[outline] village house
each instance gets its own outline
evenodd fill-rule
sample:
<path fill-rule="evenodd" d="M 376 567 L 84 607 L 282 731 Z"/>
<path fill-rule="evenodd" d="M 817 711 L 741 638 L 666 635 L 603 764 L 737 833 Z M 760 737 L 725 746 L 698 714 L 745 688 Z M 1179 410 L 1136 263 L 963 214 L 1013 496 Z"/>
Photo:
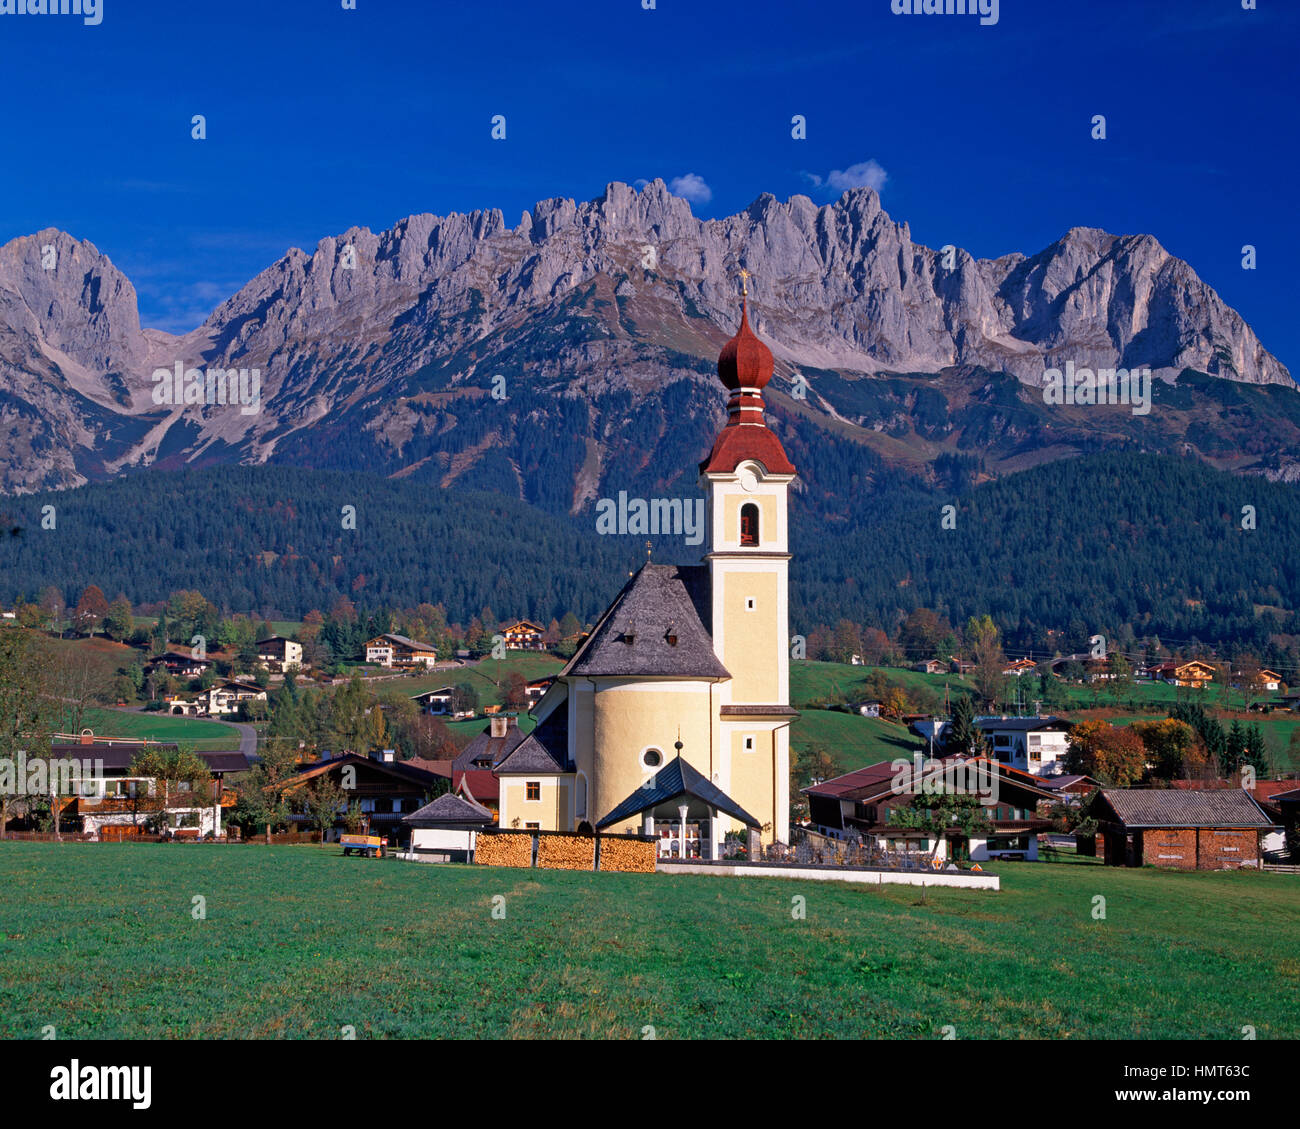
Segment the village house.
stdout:
<path fill-rule="evenodd" d="M 268 692 L 254 683 L 249 683 L 228 679 L 213 685 L 200 700 L 206 701 L 205 710 L 211 716 L 220 716 L 239 712 L 241 703 L 248 701 L 268 701 Z"/>
<path fill-rule="evenodd" d="M 60 818 L 65 831 L 95 840 L 131 838 L 155 829 L 178 838 L 225 837 L 224 816 L 233 806 L 237 797 L 223 786 L 226 775 L 247 771 L 249 764 L 246 756 L 240 751 L 195 753 L 208 767 L 209 777 L 205 790 L 197 794 L 187 782 L 172 783 L 132 774 L 132 765 L 146 747 L 175 752 L 177 745 L 148 743 L 136 740 L 96 739 L 89 730 L 74 741 L 55 741 L 51 746 L 51 761 L 76 760 L 86 773 L 92 765 L 101 783 L 62 800 Z"/>
<path fill-rule="evenodd" d="M 554 677 L 545 677 L 527 682 L 525 692 L 528 705 L 530 708 L 538 703 L 554 681 Z"/>
<path fill-rule="evenodd" d="M 982 717 L 976 719 L 975 725 L 989 740 L 996 759 L 1014 768 L 1036 775 L 1050 775 L 1062 771 L 1069 744 L 1069 735 L 1074 723 L 1052 716 L 1037 717 Z"/>
<path fill-rule="evenodd" d="M 432 715 L 439 716 L 451 713 L 455 690 L 453 686 L 445 686 L 410 696 L 412 701 L 416 702 L 422 712 Z"/>
<path fill-rule="evenodd" d="M 873 718 L 879 718 L 882 704 L 879 700 L 867 700 L 858 704 L 857 711 L 861 716 Z"/>
<path fill-rule="evenodd" d="M 1259 866 L 1262 854 L 1261 837 L 1280 828 L 1249 793 L 1241 789 L 1202 790 L 1182 789 L 1101 789 L 1090 808 L 1097 822 L 1106 865 L 1136 867 L 1144 865 L 1182 869 L 1211 870 Z"/>
<path fill-rule="evenodd" d="M 1022 658 L 1014 661 L 1004 667 L 1002 673 L 1005 675 L 1018 677 L 1028 674 L 1033 674 L 1037 668 L 1037 664 L 1028 658 Z"/>
<path fill-rule="evenodd" d="M 915 761 L 905 767 L 886 761 L 801 789 L 809 801 L 809 818 L 817 833 L 836 839 L 862 839 L 883 851 L 926 853 L 941 859 L 964 858 L 977 862 L 1000 857 L 1038 859 L 1038 834 L 1051 830 L 1051 821 L 1038 815 L 1038 804 L 1055 802 L 1055 796 L 1030 775 L 988 758 L 954 757 L 927 760 L 918 774 Z M 969 836 L 957 830 L 945 831 L 937 844 L 931 831 L 896 826 L 889 821 L 891 811 L 912 806 L 912 800 L 926 788 L 926 777 L 938 770 L 957 792 L 974 780 L 986 782 L 991 803 L 982 806 L 991 829 Z"/>
<path fill-rule="evenodd" d="M 364 646 L 365 662 L 376 664 L 387 668 L 410 669 L 420 666 L 428 667 L 436 664 L 436 652 L 431 644 L 416 641 L 398 634 L 385 634 L 366 641 Z"/>
<path fill-rule="evenodd" d="M 336 840 L 345 827 L 346 806 L 356 803 L 368 833 L 387 837 L 391 845 L 400 845 L 408 838 L 410 827 L 402 822 L 405 815 L 413 814 L 425 805 L 434 794 L 446 790 L 450 782 L 445 778 L 395 759 L 391 750 L 371 756 L 348 753 L 338 756 L 326 756 L 321 760 L 304 768 L 286 782 L 285 793 L 291 802 L 321 777 L 327 777 L 346 794 L 347 805 L 341 808 L 334 825 L 326 834 L 326 840 Z M 295 827 L 306 830 L 310 817 L 298 810 L 290 819 Z"/>
<path fill-rule="evenodd" d="M 1152 669 L 1152 677 L 1175 686 L 1185 686 L 1198 689 L 1214 680 L 1215 668 L 1208 663 L 1198 660 L 1179 662 L 1171 660 L 1157 664 Z"/>
<path fill-rule="evenodd" d="M 948 668 L 943 662 L 937 659 L 933 659 L 915 664 L 910 668 L 914 671 L 929 674 L 938 674 L 945 673 Z"/>
<path fill-rule="evenodd" d="M 212 666 L 212 659 L 196 657 L 191 651 L 168 649 L 146 664 L 146 671 L 164 670 L 167 674 L 177 677 L 197 678 Z"/>
<path fill-rule="evenodd" d="M 256 646 L 258 660 L 270 670 L 280 672 L 298 668 L 302 664 L 303 649 L 300 643 L 277 635 L 273 635 L 267 638 L 257 641 Z"/>
<path fill-rule="evenodd" d="M 513 650 L 545 651 L 546 647 L 543 637 L 545 629 L 539 625 L 526 620 L 517 620 L 499 632 L 504 636 L 506 649 Z"/>

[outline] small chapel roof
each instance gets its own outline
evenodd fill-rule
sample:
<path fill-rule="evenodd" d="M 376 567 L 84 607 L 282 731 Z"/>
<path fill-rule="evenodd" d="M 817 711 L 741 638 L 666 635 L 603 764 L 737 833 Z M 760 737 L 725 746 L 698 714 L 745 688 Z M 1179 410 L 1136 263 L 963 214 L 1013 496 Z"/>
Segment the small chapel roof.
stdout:
<path fill-rule="evenodd" d="M 712 679 L 724 679 L 732 677 L 715 653 L 711 636 L 704 624 L 709 618 L 708 567 L 646 563 L 629 579 L 593 631 L 562 672 L 561 676 L 652 676 Z"/>
<path fill-rule="evenodd" d="M 596 824 L 597 830 L 622 822 L 654 807 L 667 803 L 683 795 L 691 796 L 753 828 L 761 827 L 760 822 L 714 785 L 702 774 L 681 758 L 680 752 L 673 760 L 660 769 L 641 786 Z"/>

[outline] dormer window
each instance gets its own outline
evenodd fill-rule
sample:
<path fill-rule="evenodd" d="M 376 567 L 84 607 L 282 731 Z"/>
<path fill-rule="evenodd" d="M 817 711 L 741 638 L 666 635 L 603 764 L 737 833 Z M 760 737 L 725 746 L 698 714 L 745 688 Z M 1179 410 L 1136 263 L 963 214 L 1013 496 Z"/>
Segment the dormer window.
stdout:
<path fill-rule="evenodd" d="M 676 647 L 678 641 L 678 637 L 674 626 L 669 626 L 667 629 L 664 637 L 668 645 Z"/>
<path fill-rule="evenodd" d="M 740 543 L 742 547 L 757 547 L 759 543 L 759 511 L 757 505 L 753 503 L 747 503 L 741 507 L 740 516 Z"/>
<path fill-rule="evenodd" d="M 621 636 L 621 641 L 626 644 L 630 645 L 635 642 L 635 630 L 632 628 L 626 628 Z"/>

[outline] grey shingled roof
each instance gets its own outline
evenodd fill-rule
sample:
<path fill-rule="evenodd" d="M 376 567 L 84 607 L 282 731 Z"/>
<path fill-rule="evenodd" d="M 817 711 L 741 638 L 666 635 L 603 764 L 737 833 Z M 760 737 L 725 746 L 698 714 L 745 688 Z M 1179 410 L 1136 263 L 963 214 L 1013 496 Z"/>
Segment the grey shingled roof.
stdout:
<path fill-rule="evenodd" d="M 1123 789 L 1119 790 L 1103 790 L 1102 796 L 1122 822 L 1129 828 L 1195 827 L 1266 828 L 1274 824 L 1246 791 L 1235 789 L 1199 791 L 1178 789 Z"/>
<path fill-rule="evenodd" d="M 526 737 L 494 764 L 493 769 L 497 774 L 558 773 L 574 771 L 568 752 L 568 710 L 564 706 L 554 710 Z"/>
<path fill-rule="evenodd" d="M 760 822 L 742 808 L 678 755 L 596 824 L 597 830 L 625 820 L 648 809 L 670 801 L 683 794 L 692 796 L 754 828 L 761 827 Z"/>
<path fill-rule="evenodd" d="M 457 773 L 478 768 L 493 769 L 521 744 L 526 736 L 520 729 L 515 719 L 511 716 L 508 720 L 506 736 L 498 738 L 491 737 L 491 724 L 485 727 L 460 753 L 453 761 L 453 768 Z M 481 760 L 487 764 L 475 764 Z"/>
<path fill-rule="evenodd" d="M 711 619 L 707 566 L 677 566 L 646 563 L 629 580 L 561 675 L 596 676 L 659 676 L 724 679 L 732 677 L 714 652 L 711 636 L 704 624 Z M 667 641 L 670 634 L 676 637 L 675 645 Z"/>
<path fill-rule="evenodd" d="M 404 818 L 403 823 L 419 826 L 437 826 L 449 824 L 491 824 L 495 820 L 488 809 L 452 793 L 445 793 Z"/>

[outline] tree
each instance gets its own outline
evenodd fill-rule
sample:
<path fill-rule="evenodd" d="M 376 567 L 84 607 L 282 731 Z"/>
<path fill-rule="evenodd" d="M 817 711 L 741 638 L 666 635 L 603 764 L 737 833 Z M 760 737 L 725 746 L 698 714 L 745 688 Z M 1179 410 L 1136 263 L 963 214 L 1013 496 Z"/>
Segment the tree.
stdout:
<path fill-rule="evenodd" d="M 238 796 L 235 812 L 235 820 L 247 826 L 265 825 L 266 840 L 269 845 L 272 827 L 288 821 L 291 811 L 286 795 L 287 782 L 297 771 L 296 749 L 290 748 L 288 742 L 268 742 L 261 751 L 261 759 L 238 783 Z"/>
<path fill-rule="evenodd" d="M 116 641 L 122 641 L 128 638 L 134 629 L 134 619 L 130 602 L 124 595 L 119 595 L 108 607 L 103 624 L 105 633 L 108 637 Z"/>
<path fill-rule="evenodd" d="M 323 843 L 339 816 L 341 810 L 345 810 L 347 796 L 343 789 L 336 784 L 329 773 L 323 773 L 314 780 L 309 787 L 303 790 L 301 801 L 303 810 L 312 826 L 320 830 Z"/>
<path fill-rule="evenodd" d="M 943 742 L 945 755 L 970 754 L 975 744 L 977 731 L 974 720 L 974 709 L 970 698 L 962 693 L 954 700 L 950 723 L 945 731 Z"/>
<path fill-rule="evenodd" d="M 936 657 L 941 644 L 953 632 L 948 623 L 933 610 L 926 608 L 917 608 L 910 613 L 899 628 L 898 645 L 905 658 L 914 662 Z"/>
<path fill-rule="evenodd" d="M 986 614 L 967 621 L 965 633 L 975 665 L 974 680 L 976 690 L 985 706 L 991 705 L 1001 697 L 1004 691 L 1006 659 L 1000 643 L 1000 633 L 990 617 Z"/>
<path fill-rule="evenodd" d="M 49 628 L 52 632 L 56 632 L 62 637 L 66 607 L 66 603 L 62 592 L 57 586 L 49 585 L 42 589 L 39 598 L 39 602 L 42 612 L 46 615 Z"/>
<path fill-rule="evenodd" d="M 1103 783 L 1119 787 L 1127 787 L 1141 779 L 1146 769 L 1146 749 L 1141 740 L 1130 728 L 1115 728 L 1102 720 L 1083 722 L 1075 726 L 1070 735 L 1066 764 L 1068 771 L 1092 776 Z"/>
<path fill-rule="evenodd" d="M 1203 745 L 1193 728 L 1185 722 L 1170 718 L 1160 721 L 1136 722 L 1130 727 L 1143 743 L 1153 777 L 1164 780 L 1183 779 L 1195 779 L 1203 774 L 1206 764 L 1206 757 Z"/>
<path fill-rule="evenodd" d="M 503 705 L 510 710 L 521 710 L 527 708 L 527 682 L 521 673 L 513 670 L 508 676 L 503 697 Z"/>
<path fill-rule="evenodd" d="M 891 808 L 887 824 L 893 827 L 922 830 L 933 840 L 932 857 L 936 857 L 946 834 L 957 830 L 967 838 L 988 833 L 993 829 L 979 795 L 946 791 L 932 794 L 920 792 L 912 798 L 907 806 Z"/>
<path fill-rule="evenodd" d="M 862 642 L 858 626 L 846 618 L 841 618 L 837 623 L 833 633 L 831 646 L 834 661 L 841 663 L 848 663 L 856 655 L 860 656 L 862 648 Z"/>
<path fill-rule="evenodd" d="M 97 586 L 91 585 L 84 590 L 74 613 L 74 621 L 78 629 L 92 637 L 108 612 L 108 603 L 101 590 Z"/>
<path fill-rule="evenodd" d="M 33 632 L 20 628 L 0 629 L 0 773 L 8 766 L 8 771 L 17 774 L 17 753 L 24 752 L 29 757 L 49 757 L 57 704 L 50 692 L 49 681 L 52 659 L 50 648 Z M 12 795 L 25 793 L 26 781 L 14 780 L 15 788 L 0 787 L 0 839 L 5 838 Z"/>

